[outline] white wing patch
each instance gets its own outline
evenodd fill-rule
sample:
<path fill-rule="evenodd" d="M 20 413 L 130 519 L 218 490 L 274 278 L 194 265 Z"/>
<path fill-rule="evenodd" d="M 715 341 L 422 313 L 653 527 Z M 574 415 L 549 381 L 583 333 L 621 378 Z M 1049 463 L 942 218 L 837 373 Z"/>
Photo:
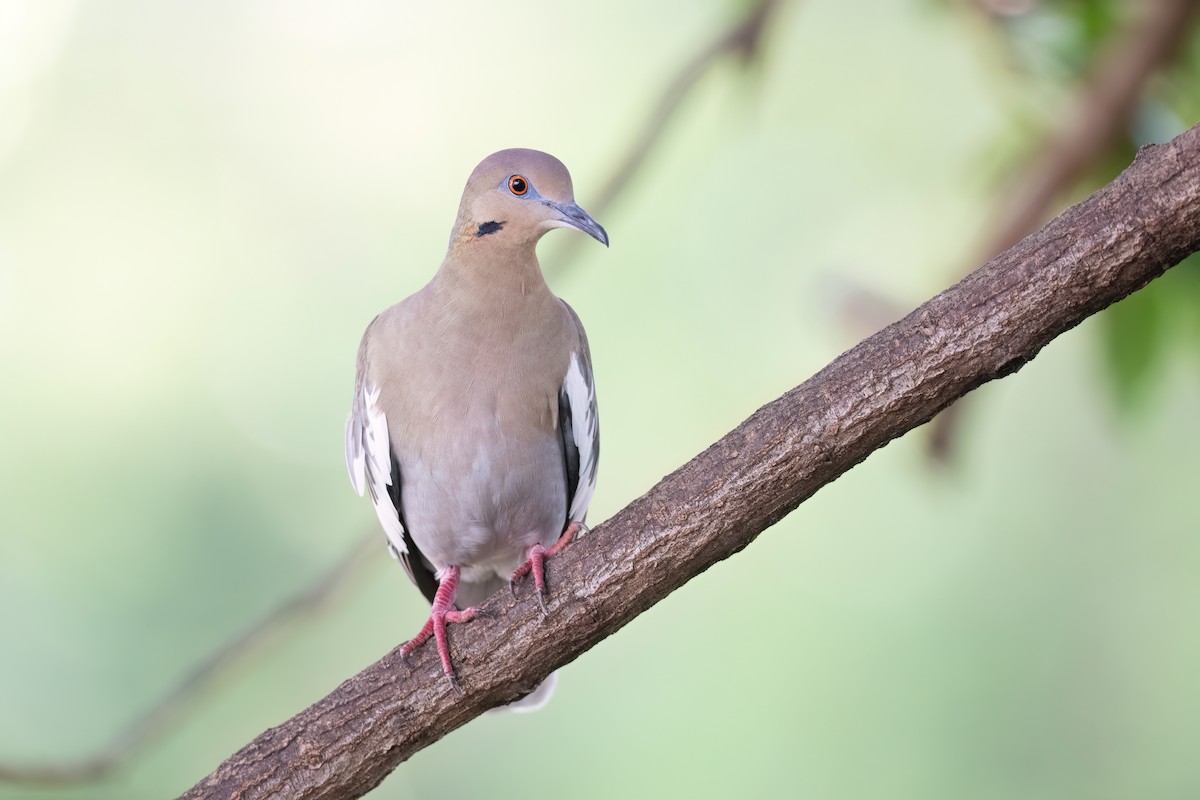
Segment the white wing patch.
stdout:
<path fill-rule="evenodd" d="M 388 548 L 393 557 L 398 559 L 407 553 L 399 511 L 394 504 L 388 489 L 393 483 L 391 472 L 391 454 L 387 422 L 383 412 L 378 408 L 379 388 L 370 388 L 364 385 L 355 400 L 347 423 L 346 438 L 346 458 L 351 484 L 360 497 L 368 489 L 373 505 L 388 540 Z"/>
<path fill-rule="evenodd" d="M 568 511 L 568 521 L 583 522 L 595 490 L 597 469 L 598 443 L 598 421 L 595 391 L 590 375 L 585 376 L 577 353 L 572 353 L 569 367 L 564 382 L 564 388 L 571 412 L 571 436 L 579 452 L 579 481 Z"/>

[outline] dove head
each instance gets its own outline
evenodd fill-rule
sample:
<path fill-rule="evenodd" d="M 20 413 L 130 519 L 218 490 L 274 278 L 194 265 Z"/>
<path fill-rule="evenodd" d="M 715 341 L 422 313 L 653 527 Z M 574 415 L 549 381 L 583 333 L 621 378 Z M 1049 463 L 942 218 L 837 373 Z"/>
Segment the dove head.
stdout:
<path fill-rule="evenodd" d="M 608 236 L 604 229 L 574 201 L 571 178 L 565 166 L 556 158 L 546 153 L 528 149 L 507 149 L 490 155 L 474 169 L 464 190 L 457 220 L 451 239 L 451 249 L 533 248 L 544 233 L 554 228 L 573 228 L 588 234 L 607 246 Z"/>

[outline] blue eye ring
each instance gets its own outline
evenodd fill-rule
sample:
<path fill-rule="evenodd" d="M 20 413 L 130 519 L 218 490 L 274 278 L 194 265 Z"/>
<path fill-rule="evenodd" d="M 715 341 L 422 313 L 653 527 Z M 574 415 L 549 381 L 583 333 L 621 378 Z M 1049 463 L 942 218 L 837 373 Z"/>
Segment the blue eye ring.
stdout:
<path fill-rule="evenodd" d="M 516 196 L 525 196 L 529 191 L 529 184 L 526 178 L 522 175 L 518 174 L 514 174 L 508 178 L 508 187 L 510 192 Z"/>

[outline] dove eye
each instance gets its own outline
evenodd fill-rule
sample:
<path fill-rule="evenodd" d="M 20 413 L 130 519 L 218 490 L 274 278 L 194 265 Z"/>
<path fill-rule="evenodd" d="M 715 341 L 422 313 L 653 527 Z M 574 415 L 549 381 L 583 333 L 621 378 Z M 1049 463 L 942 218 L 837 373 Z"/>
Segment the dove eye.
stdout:
<path fill-rule="evenodd" d="M 522 196 L 528 193 L 529 187 L 528 183 L 524 176 L 518 174 L 510 177 L 508 182 L 508 186 L 511 193 L 517 196 Z"/>

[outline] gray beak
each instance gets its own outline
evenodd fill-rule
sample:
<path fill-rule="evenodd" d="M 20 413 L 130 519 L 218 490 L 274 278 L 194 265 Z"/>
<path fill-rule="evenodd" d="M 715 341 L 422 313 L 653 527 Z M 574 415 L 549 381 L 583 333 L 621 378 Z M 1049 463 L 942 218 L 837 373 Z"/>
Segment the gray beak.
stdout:
<path fill-rule="evenodd" d="M 580 206 L 573 202 L 561 202 L 546 200 L 546 204 L 557 212 L 564 226 L 574 228 L 588 234 L 607 247 L 609 243 L 608 235 L 602 226 L 598 223 L 586 212 Z"/>

